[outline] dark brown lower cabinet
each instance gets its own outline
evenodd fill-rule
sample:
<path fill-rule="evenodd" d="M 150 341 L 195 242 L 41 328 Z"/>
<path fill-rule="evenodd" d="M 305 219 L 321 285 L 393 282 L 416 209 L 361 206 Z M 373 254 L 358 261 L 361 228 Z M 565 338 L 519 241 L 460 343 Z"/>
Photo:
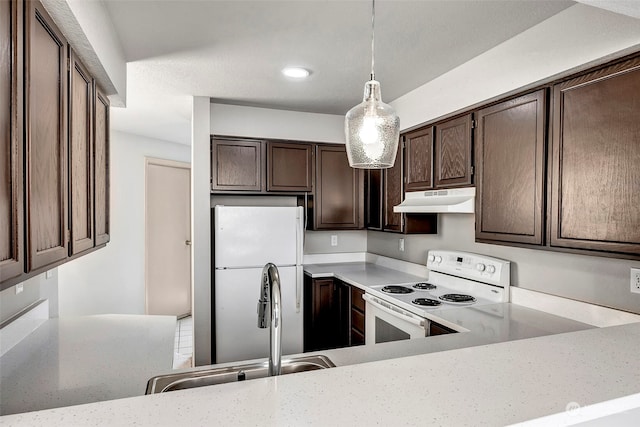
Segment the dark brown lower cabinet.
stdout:
<path fill-rule="evenodd" d="M 577 248 L 640 255 L 640 57 L 636 57 L 553 86 L 553 119 L 550 162 L 552 172 L 551 193 L 550 243 L 552 247 Z"/>
<path fill-rule="evenodd" d="M 351 286 L 351 317 L 350 340 L 350 345 L 353 346 L 361 345 L 365 344 L 365 302 L 363 298 L 364 291 L 354 286 Z"/>
<path fill-rule="evenodd" d="M 330 278 L 313 279 L 305 274 L 304 285 L 304 352 L 315 351 L 349 346 L 353 341 L 352 328 L 353 311 L 352 302 L 352 287 L 342 281 Z M 364 340 L 364 310 L 362 310 L 362 341 Z"/>

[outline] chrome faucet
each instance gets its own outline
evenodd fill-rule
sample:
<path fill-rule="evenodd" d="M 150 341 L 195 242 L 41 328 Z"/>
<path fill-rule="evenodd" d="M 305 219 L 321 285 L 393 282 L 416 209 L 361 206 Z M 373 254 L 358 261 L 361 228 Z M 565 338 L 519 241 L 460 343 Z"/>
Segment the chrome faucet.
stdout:
<path fill-rule="evenodd" d="M 272 263 L 267 263 L 264 267 L 262 273 L 262 278 L 260 286 L 260 294 L 258 302 L 258 328 L 265 328 L 270 327 L 269 376 L 281 375 L 281 317 L 282 313 L 281 292 L 279 273 L 277 267 Z"/>

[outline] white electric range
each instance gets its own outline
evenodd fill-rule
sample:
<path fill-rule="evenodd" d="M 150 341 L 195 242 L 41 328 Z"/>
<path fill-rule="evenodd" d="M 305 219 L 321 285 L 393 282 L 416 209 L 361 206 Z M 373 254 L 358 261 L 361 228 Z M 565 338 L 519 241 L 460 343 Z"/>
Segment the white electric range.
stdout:
<path fill-rule="evenodd" d="M 405 339 L 423 338 L 430 335 L 430 315 L 438 311 L 463 307 L 472 307 L 509 301 L 510 271 L 510 262 L 500 259 L 472 253 L 440 250 L 433 250 L 428 253 L 427 267 L 429 271 L 429 279 L 423 282 L 399 283 L 374 286 L 366 290 L 364 297 L 366 303 L 365 326 L 366 344 L 372 344 Z"/>

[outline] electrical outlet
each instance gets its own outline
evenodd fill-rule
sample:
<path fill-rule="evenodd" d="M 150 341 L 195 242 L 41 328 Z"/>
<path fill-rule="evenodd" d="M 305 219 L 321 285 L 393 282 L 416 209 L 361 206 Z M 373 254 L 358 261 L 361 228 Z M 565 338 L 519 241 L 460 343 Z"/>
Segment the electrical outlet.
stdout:
<path fill-rule="evenodd" d="M 331 235 L 331 246 L 336 247 L 334 246 L 338 246 L 338 236 L 336 235 Z"/>
<path fill-rule="evenodd" d="M 399 239 L 399 251 L 403 252 L 405 249 L 405 242 L 404 238 L 400 238 L 402 239 Z"/>
<path fill-rule="evenodd" d="M 640 295 L 640 268 L 631 268 L 630 279 L 630 291 L 633 293 L 639 293 Z"/>
<path fill-rule="evenodd" d="M 53 277 L 53 272 L 52 270 L 48 270 L 47 272 L 46 270 L 45 277 L 47 279 L 49 279 Z"/>
<path fill-rule="evenodd" d="M 16 295 L 22 293 L 24 289 L 23 286 L 23 284 L 19 284 L 15 286 L 15 293 Z"/>

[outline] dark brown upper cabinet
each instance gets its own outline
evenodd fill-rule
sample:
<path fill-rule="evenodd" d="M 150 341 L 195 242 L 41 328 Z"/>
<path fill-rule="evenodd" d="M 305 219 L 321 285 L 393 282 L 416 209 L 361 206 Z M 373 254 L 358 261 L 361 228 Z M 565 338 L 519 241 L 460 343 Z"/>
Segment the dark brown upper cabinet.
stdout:
<path fill-rule="evenodd" d="M 394 213 L 393 208 L 402 202 L 404 197 L 403 188 L 403 161 L 402 150 L 398 150 L 398 154 L 393 167 L 389 168 L 383 170 L 384 179 L 383 180 L 384 193 L 383 206 L 383 230 L 387 231 L 400 232 L 404 232 L 403 214 L 399 213 Z"/>
<path fill-rule="evenodd" d="M 0 283 L 22 275 L 24 268 L 23 211 L 23 112 L 22 29 L 22 2 L 15 0 L 0 2 L 0 198 Z"/>
<path fill-rule="evenodd" d="M 70 50 L 69 83 L 69 163 L 70 241 L 69 256 L 74 255 L 94 247 L 94 218 L 93 214 L 94 200 L 93 192 L 94 188 L 93 158 L 94 154 L 93 133 L 93 79 L 85 68 L 77 58 L 74 52 Z"/>
<path fill-rule="evenodd" d="M 65 259 L 68 253 L 67 202 L 67 72 L 67 42 L 40 3 L 36 1 L 29 1 L 24 3 L 26 8 L 25 19 L 25 124 L 26 188 L 27 236 L 28 270 L 36 270 Z"/>
<path fill-rule="evenodd" d="M 394 212 L 393 208 L 404 200 L 403 181 L 404 150 L 400 147 L 393 167 L 382 170 L 370 170 L 366 171 L 367 189 L 366 205 L 367 211 L 367 229 L 408 234 L 430 234 L 437 233 L 437 214 L 403 214 Z"/>
<path fill-rule="evenodd" d="M 640 57 L 636 57 L 628 60 L 558 84 L 553 87 L 553 120 L 550 159 L 551 176 L 550 243 L 552 247 L 577 248 L 640 255 L 640 150 Z"/>
<path fill-rule="evenodd" d="M 434 184 L 435 188 L 466 186 L 472 184 L 472 162 L 471 158 L 472 154 L 471 150 L 472 146 L 472 114 L 467 114 L 435 125 L 436 132 L 434 154 Z"/>
<path fill-rule="evenodd" d="M 405 151 L 405 192 L 427 190 L 433 188 L 433 142 L 434 130 L 433 126 L 424 128 L 407 133 L 404 137 Z"/>
<path fill-rule="evenodd" d="M 383 213 L 383 200 L 384 200 L 382 183 L 383 177 L 383 170 L 377 169 L 371 169 L 366 171 L 365 176 L 365 197 L 366 215 L 365 226 L 367 229 L 378 230 L 382 230 Z"/>
<path fill-rule="evenodd" d="M 265 150 L 263 141 L 219 138 L 211 139 L 211 190 L 242 191 L 248 191 L 259 192 L 264 190 L 264 164 Z"/>
<path fill-rule="evenodd" d="M 545 95 L 546 89 L 532 93 L 488 107 L 477 112 L 476 144 L 475 151 L 476 177 L 476 240 L 524 243 L 542 245 L 544 237 L 544 204 L 546 107 Z"/>
<path fill-rule="evenodd" d="M 313 188 L 313 145 L 302 143 L 284 143 L 269 141 L 267 143 L 267 191 L 278 191 L 311 192 Z"/>
<path fill-rule="evenodd" d="M 109 177 L 110 171 L 110 119 L 109 100 L 96 84 L 94 94 L 94 161 L 93 165 L 95 173 L 94 185 L 95 237 L 95 245 L 98 246 L 109 242 L 110 238 L 110 181 Z"/>
<path fill-rule="evenodd" d="M 312 229 L 362 229 L 364 225 L 364 170 L 351 168 L 348 162 L 345 145 L 332 144 L 334 145 L 318 145 L 316 157 L 316 188 L 314 194 L 312 224 Z"/>

